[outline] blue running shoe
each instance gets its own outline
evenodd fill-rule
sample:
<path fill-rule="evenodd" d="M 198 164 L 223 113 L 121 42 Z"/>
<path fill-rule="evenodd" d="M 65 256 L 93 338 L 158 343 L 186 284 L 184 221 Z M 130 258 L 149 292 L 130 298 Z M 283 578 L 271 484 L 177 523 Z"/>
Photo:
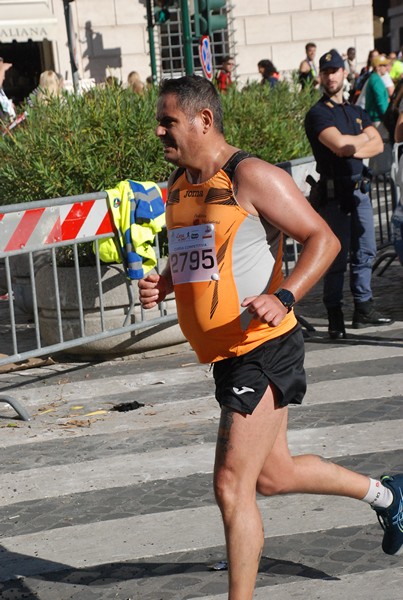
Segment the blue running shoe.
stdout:
<path fill-rule="evenodd" d="M 403 474 L 391 476 L 387 475 L 382 475 L 381 482 L 384 486 L 390 489 L 393 495 L 393 500 L 391 505 L 386 508 L 374 508 L 377 514 L 379 522 L 385 533 L 383 539 L 382 548 L 385 553 L 391 555 L 397 555 L 402 552 L 403 540 Z"/>

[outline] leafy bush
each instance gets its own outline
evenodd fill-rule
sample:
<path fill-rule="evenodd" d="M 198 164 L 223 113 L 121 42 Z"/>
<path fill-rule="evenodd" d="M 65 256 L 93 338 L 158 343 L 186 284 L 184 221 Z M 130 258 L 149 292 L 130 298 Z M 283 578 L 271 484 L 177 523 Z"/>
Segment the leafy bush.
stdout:
<path fill-rule="evenodd" d="M 171 169 L 164 159 L 159 142 L 155 135 L 155 109 L 156 91 L 140 96 L 116 86 L 103 89 L 95 88 L 83 96 L 65 95 L 61 98 L 50 98 L 47 104 L 36 103 L 32 108 L 28 108 L 28 116 L 25 122 L 0 140 L 0 196 L 2 204 L 74 195 L 111 188 L 121 180 L 129 178 L 141 180 L 153 179 L 157 181 L 166 179 Z"/>
<path fill-rule="evenodd" d="M 27 108 L 28 116 L 25 122 L 0 139 L 0 204 L 6 204 L 79 194 L 109 189 L 122 179 L 165 181 L 173 167 L 165 161 L 160 143 L 155 134 L 155 110 L 157 91 L 152 89 L 141 97 L 117 86 L 103 88 L 96 88 L 81 96 L 65 95 L 61 98 L 50 98 L 46 104 L 36 102 L 33 107 Z M 267 86 L 253 84 L 241 91 L 232 90 L 223 96 L 225 133 L 229 143 L 254 153 L 270 162 L 278 162 L 309 155 L 311 151 L 303 127 L 304 116 L 315 99 L 311 94 L 298 91 L 283 81 L 272 90 Z"/>
<path fill-rule="evenodd" d="M 252 84 L 240 92 L 232 89 L 223 97 L 225 134 L 231 144 L 244 150 L 250 152 L 271 163 L 276 163 L 311 155 L 312 152 L 304 130 L 304 117 L 312 105 L 317 99 L 317 94 L 310 89 L 300 90 L 290 83 L 281 81 L 271 90 L 269 85 Z"/>

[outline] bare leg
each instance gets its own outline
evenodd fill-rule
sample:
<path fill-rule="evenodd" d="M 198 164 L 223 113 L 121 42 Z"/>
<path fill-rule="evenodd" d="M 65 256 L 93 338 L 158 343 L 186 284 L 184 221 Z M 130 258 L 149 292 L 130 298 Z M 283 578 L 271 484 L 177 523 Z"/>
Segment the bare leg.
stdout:
<path fill-rule="evenodd" d="M 222 411 L 217 442 L 214 476 L 215 495 L 222 514 L 226 538 L 229 573 L 229 591 L 228 600 L 252 600 L 256 577 L 264 539 L 263 526 L 256 500 L 256 491 L 267 496 L 284 493 L 309 493 L 345 496 L 362 500 L 369 488 L 369 478 L 344 468 L 315 455 L 290 456 L 287 440 L 288 408 L 276 408 L 272 391 L 269 387 L 252 415 L 244 415 L 223 407 Z"/>
<path fill-rule="evenodd" d="M 222 411 L 217 443 L 214 477 L 214 485 L 217 502 L 222 513 L 226 539 L 229 570 L 229 591 L 228 600 L 252 600 L 258 567 L 264 541 L 263 526 L 260 513 L 256 501 L 256 485 L 258 477 L 271 451 L 286 416 L 286 409 L 275 409 L 272 391 L 269 387 L 262 399 L 252 415 L 244 415 L 223 407 Z"/>
<path fill-rule="evenodd" d="M 262 494 L 268 496 L 285 493 L 307 493 L 345 496 L 361 500 L 367 494 L 370 482 L 368 477 L 345 468 L 316 455 L 309 455 L 291 456 L 286 437 L 287 419 L 284 419 L 278 436 L 270 454 L 267 459 L 258 479 L 257 491 Z"/>

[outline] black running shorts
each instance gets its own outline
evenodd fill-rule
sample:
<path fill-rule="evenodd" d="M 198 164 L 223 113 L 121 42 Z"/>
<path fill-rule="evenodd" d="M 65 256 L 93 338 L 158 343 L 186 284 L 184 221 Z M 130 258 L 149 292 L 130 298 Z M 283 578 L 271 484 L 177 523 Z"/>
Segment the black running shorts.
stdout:
<path fill-rule="evenodd" d="M 303 364 L 304 360 L 304 342 L 301 328 L 298 324 L 292 331 L 266 342 L 244 355 L 217 361 L 213 366 L 213 371 L 216 387 L 216 398 L 221 406 L 226 406 L 242 413 L 251 414 L 258 404 L 270 384 L 275 394 L 276 407 L 284 407 L 290 403 L 301 404 L 306 390 L 306 378 Z"/>

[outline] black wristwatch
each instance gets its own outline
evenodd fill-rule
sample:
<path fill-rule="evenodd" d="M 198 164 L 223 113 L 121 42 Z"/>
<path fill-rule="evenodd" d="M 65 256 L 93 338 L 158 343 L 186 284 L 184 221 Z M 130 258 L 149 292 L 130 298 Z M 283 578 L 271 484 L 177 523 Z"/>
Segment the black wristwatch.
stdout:
<path fill-rule="evenodd" d="M 295 298 L 293 294 L 289 290 L 285 289 L 279 289 L 278 291 L 273 294 L 280 300 L 280 301 L 288 310 L 289 313 L 295 302 Z"/>

